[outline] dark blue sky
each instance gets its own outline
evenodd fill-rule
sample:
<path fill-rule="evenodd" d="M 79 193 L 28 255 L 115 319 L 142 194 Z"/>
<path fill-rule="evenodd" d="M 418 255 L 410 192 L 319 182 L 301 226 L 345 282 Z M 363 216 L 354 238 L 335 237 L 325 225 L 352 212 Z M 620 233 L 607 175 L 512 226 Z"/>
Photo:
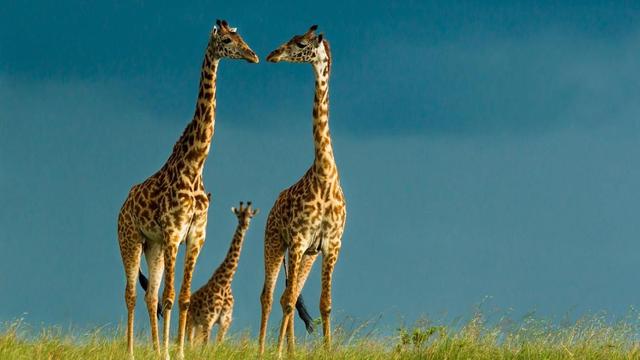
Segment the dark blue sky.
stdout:
<path fill-rule="evenodd" d="M 199 3 L 188 8 L 144 2 L 95 5 L 9 2 L 0 13 L 0 204 L 0 294 L 0 319 L 9 320 L 25 314 L 29 323 L 92 325 L 113 324 L 125 319 L 123 271 L 116 239 L 116 215 L 130 187 L 159 169 L 194 111 L 200 63 L 209 31 L 216 18 L 226 18 L 262 58 L 275 47 L 317 22 L 331 43 L 334 60 L 331 83 L 331 129 L 349 211 L 342 255 L 335 271 L 334 309 L 337 317 L 352 316 L 364 319 L 381 314 L 388 325 L 422 316 L 467 315 L 488 295 L 493 305 L 521 313 L 533 310 L 548 316 L 604 310 L 621 315 L 640 298 L 636 273 L 640 259 L 640 166 L 640 79 L 637 56 L 640 52 L 640 6 L 632 2 L 570 4 L 555 2 L 411 2 L 368 4 L 344 1 L 317 3 L 251 2 L 232 3 Z M 208 238 L 196 269 L 194 287 L 204 283 L 226 252 L 236 221 L 228 209 L 240 200 L 252 199 L 263 211 L 251 225 L 234 285 L 236 295 L 235 330 L 257 329 L 263 272 L 262 237 L 266 215 L 280 190 L 295 182 L 312 162 L 311 109 L 313 78 L 310 66 L 224 61 L 219 70 L 217 131 L 205 172 L 205 184 L 215 199 L 210 210 Z M 319 278 L 316 268 L 304 292 L 314 315 L 318 314 Z M 138 322 L 146 327 L 146 312 L 140 296 Z M 276 305 L 270 323 L 276 327 L 281 313 Z"/>

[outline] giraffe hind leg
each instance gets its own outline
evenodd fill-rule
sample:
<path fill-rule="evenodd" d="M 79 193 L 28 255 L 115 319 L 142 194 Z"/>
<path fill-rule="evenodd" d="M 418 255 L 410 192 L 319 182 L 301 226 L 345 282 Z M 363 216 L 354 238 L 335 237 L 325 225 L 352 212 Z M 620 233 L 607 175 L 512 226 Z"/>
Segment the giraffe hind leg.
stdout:
<path fill-rule="evenodd" d="M 312 333 L 314 331 L 313 324 L 313 320 L 307 310 L 302 297 L 301 292 L 315 261 L 317 257 L 317 253 L 315 254 L 306 254 L 302 255 L 299 272 L 297 278 L 296 293 L 291 296 L 296 299 L 295 306 L 298 311 L 298 314 L 305 324 L 305 327 L 308 333 Z M 294 316 L 291 316 L 287 327 L 287 339 L 289 348 L 293 347 L 295 343 L 294 324 Z M 286 273 L 286 266 L 285 271 Z"/>
<path fill-rule="evenodd" d="M 313 324 L 313 319 L 306 308 L 304 301 L 302 297 L 302 290 L 310 272 L 317 257 L 317 254 L 305 254 L 302 259 L 300 270 L 300 274 L 298 278 L 297 293 L 295 297 L 296 298 L 296 302 L 295 306 L 298 312 L 299 317 L 303 320 L 306 329 L 309 334 L 313 333 L 314 329 Z"/>
<path fill-rule="evenodd" d="M 293 324 L 293 312 L 295 305 L 295 301 L 297 297 L 297 289 L 299 273 L 303 252 L 303 250 L 299 246 L 289 248 L 289 258 L 288 283 L 282 296 L 280 301 L 283 312 L 283 316 L 278 339 L 278 355 L 281 356 L 285 337 L 287 334 L 288 344 L 288 354 L 292 356 L 295 343 Z M 292 242 L 294 244 L 302 244 L 302 236 L 298 235 Z"/>
<path fill-rule="evenodd" d="M 267 325 L 269 316 L 272 308 L 273 294 L 280 269 L 284 257 L 285 249 L 284 243 L 276 230 L 271 230 L 267 230 L 265 235 L 264 252 L 265 278 L 260 300 L 261 300 L 261 324 L 259 338 L 259 353 L 263 355 L 265 346 Z M 269 229 L 269 225 L 266 226 Z"/>

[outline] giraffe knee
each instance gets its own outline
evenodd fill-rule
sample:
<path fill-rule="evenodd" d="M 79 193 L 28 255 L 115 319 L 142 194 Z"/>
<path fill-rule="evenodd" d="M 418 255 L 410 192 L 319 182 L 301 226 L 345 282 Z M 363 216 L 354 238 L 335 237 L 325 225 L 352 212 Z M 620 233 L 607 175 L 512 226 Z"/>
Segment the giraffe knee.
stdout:
<path fill-rule="evenodd" d="M 171 311 L 173 304 L 173 299 L 169 298 L 164 298 L 163 301 L 163 308 L 162 306 L 163 311 Z"/>
<path fill-rule="evenodd" d="M 331 312 L 331 302 L 329 301 L 321 301 L 320 306 L 320 311 L 322 316 L 328 316 Z"/>
<path fill-rule="evenodd" d="M 156 294 L 152 294 L 149 292 L 148 291 L 145 295 L 145 301 L 148 306 L 152 306 L 157 305 L 158 301 L 158 297 Z"/>
<path fill-rule="evenodd" d="M 286 315 L 288 315 L 292 313 L 293 311 L 293 306 L 292 306 L 288 304 L 282 304 L 283 313 Z"/>
<path fill-rule="evenodd" d="M 181 311 L 187 310 L 189 309 L 190 301 L 190 297 L 188 296 L 186 297 L 180 296 L 179 301 L 179 307 Z"/>
<path fill-rule="evenodd" d="M 135 307 L 136 299 L 136 295 L 127 293 L 126 295 L 125 293 L 125 302 L 127 306 L 128 309 L 131 310 Z"/>
<path fill-rule="evenodd" d="M 264 288 L 263 290 L 260 297 L 261 304 L 263 308 L 270 308 L 272 304 L 272 298 Z"/>
<path fill-rule="evenodd" d="M 293 308 L 294 308 L 293 304 L 291 304 L 290 300 L 289 302 L 286 295 L 283 295 L 280 300 L 280 303 L 282 307 L 284 315 L 288 315 L 293 312 Z"/>
<path fill-rule="evenodd" d="M 125 302 L 128 308 L 128 309 L 132 309 L 135 307 L 136 299 L 135 286 L 129 286 L 129 284 L 127 284 L 125 291 Z"/>

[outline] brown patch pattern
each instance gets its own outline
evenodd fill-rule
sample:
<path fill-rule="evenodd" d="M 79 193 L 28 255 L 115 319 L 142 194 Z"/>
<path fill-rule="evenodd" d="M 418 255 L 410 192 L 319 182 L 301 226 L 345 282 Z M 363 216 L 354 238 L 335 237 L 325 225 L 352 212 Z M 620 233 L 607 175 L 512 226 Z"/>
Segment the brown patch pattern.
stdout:
<path fill-rule="evenodd" d="M 331 341 L 330 319 L 331 303 L 331 283 L 332 273 L 341 248 L 341 241 L 346 219 L 346 205 L 333 152 L 329 128 L 328 107 L 329 109 L 328 88 L 331 61 L 328 42 L 320 35 L 315 35 L 315 25 L 303 35 L 295 36 L 268 56 L 267 60 L 274 62 L 282 61 L 311 63 L 316 76 L 313 114 L 314 163 L 302 178 L 292 186 L 281 192 L 269 214 L 265 231 L 264 257 L 265 261 L 265 281 L 261 297 L 262 312 L 259 343 L 260 353 L 264 353 L 267 323 L 272 306 L 273 293 L 281 264 L 287 250 L 289 259 L 288 278 L 289 282 L 280 301 L 284 314 L 281 325 L 278 342 L 278 353 L 281 355 L 285 334 L 288 340 L 288 350 L 292 351 L 295 344 L 293 326 L 293 311 L 295 303 L 318 254 L 322 252 L 322 288 L 320 305 L 325 343 L 328 347 Z"/>
<path fill-rule="evenodd" d="M 237 268 L 244 238 L 252 217 L 258 213 L 258 209 L 252 209 L 250 201 L 245 208 L 241 202 L 239 208 L 231 209 L 238 218 L 238 224 L 226 257 L 205 285 L 192 294 L 190 306 L 188 312 L 186 329 L 190 344 L 194 344 L 196 333 L 199 329 L 199 340 L 206 344 L 210 336 L 212 326 L 217 323 L 219 327 L 217 338 L 218 343 L 222 342 L 232 321 L 232 317 L 234 301 L 231 285 Z"/>
<path fill-rule="evenodd" d="M 165 359 L 169 357 L 168 348 L 171 309 L 175 298 L 174 279 L 176 255 L 180 243 L 186 242 L 184 274 L 179 296 L 178 356 L 182 357 L 186 316 L 191 292 L 191 281 L 197 258 L 206 236 L 207 213 L 210 201 L 205 191 L 202 179 L 202 170 L 209 152 L 211 140 L 214 134 L 216 103 L 216 77 L 219 60 L 225 57 L 245 59 L 252 62 L 257 62 L 256 56 L 238 34 L 232 31 L 224 21 L 218 21 L 219 28 L 212 31 L 202 65 L 198 97 L 194 116 L 175 145 L 171 154 L 161 169 L 143 182 L 132 187 L 120 211 L 118 218 L 118 238 L 126 277 L 125 300 L 128 312 L 127 339 L 129 355 L 133 356 L 133 324 L 136 295 L 136 282 L 142 253 L 146 255 L 149 272 L 149 285 L 145 298 L 150 318 L 152 342 L 155 350 L 160 354 L 157 319 L 155 315 L 158 301 L 158 292 L 163 272 L 165 284 L 162 296 L 162 307 L 164 315 L 163 334 Z"/>

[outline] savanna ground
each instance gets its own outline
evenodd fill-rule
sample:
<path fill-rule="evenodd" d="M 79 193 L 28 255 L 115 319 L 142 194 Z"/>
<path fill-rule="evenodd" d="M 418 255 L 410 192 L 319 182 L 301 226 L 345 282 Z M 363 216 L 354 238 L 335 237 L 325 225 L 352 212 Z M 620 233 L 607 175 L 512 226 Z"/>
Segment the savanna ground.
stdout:
<path fill-rule="evenodd" d="M 541 320 L 530 314 L 517 321 L 504 316 L 491 320 L 480 312 L 464 322 L 456 321 L 446 326 L 424 319 L 409 327 L 402 327 L 382 336 L 377 330 L 377 320 L 358 324 L 351 320 L 344 321 L 336 327 L 334 338 L 334 349 L 330 352 L 324 352 L 320 336 L 299 337 L 295 359 L 640 359 L 640 313 L 632 310 L 625 317 L 615 320 L 604 314 L 597 314 L 570 321 L 566 319 L 557 321 Z M 21 321 L 14 321 L 3 325 L 0 331 L 0 359 L 123 359 L 127 357 L 123 331 L 98 329 L 89 332 L 67 331 L 58 328 L 36 329 Z M 186 359 L 257 359 L 257 341 L 247 333 L 236 333 L 222 346 L 211 345 L 186 350 Z M 147 333 L 141 331 L 138 337 L 135 352 L 135 359 L 157 359 L 149 346 Z M 276 359 L 274 341 L 272 337 L 265 359 Z"/>

